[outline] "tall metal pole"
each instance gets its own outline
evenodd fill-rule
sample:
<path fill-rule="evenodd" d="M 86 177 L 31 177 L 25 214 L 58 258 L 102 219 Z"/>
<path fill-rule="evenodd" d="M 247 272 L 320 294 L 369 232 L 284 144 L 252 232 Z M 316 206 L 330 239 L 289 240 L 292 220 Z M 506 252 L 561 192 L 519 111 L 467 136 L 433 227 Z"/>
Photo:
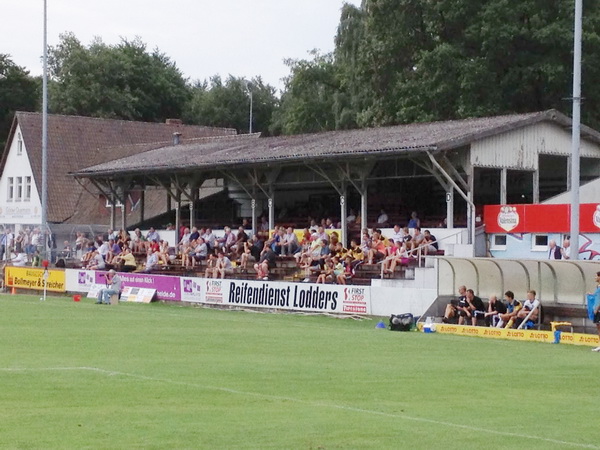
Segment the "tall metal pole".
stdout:
<path fill-rule="evenodd" d="M 251 134 L 253 130 L 252 126 L 253 118 L 253 96 L 250 84 L 248 84 L 249 95 L 250 101 L 249 122 L 249 134 Z"/>
<path fill-rule="evenodd" d="M 574 40 L 573 83 L 573 102 L 572 125 L 572 146 L 571 169 L 571 211 L 570 234 L 570 258 L 573 260 L 579 260 L 579 232 L 580 228 L 579 217 L 580 200 L 579 196 L 580 178 L 580 124 L 581 102 L 581 76 L 582 30 L 582 0 L 576 0 L 575 5 Z"/>
<path fill-rule="evenodd" d="M 41 189 L 42 195 L 41 204 L 41 220 L 42 234 L 44 237 L 44 257 L 47 252 L 47 248 L 48 236 L 45 234 L 48 232 L 47 223 L 48 191 L 47 193 L 48 183 L 48 175 L 47 177 L 48 161 L 47 147 L 48 143 L 48 88 L 47 84 L 48 80 L 47 61 L 47 0 L 44 0 L 43 49 L 43 94 L 42 117 L 42 184 Z"/>

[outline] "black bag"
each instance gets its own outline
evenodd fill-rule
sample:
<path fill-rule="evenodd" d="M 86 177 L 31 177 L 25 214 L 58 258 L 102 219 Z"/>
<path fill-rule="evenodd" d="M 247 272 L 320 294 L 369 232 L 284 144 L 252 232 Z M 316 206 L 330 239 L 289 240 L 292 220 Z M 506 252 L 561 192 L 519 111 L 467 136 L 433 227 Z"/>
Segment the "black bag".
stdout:
<path fill-rule="evenodd" d="M 395 331 L 410 331 L 414 323 L 414 316 L 410 313 L 404 313 L 406 314 L 395 315 L 391 314 L 389 321 L 389 326 L 390 330 Z"/>

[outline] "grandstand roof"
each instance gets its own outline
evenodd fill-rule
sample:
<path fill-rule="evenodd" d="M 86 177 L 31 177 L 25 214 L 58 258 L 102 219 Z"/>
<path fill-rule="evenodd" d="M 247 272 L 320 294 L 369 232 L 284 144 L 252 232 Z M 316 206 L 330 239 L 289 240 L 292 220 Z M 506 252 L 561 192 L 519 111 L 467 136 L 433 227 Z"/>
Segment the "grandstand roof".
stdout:
<path fill-rule="evenodd" d="M 177 145 L 158 146 L 145 152 L 88 167 L 84 169 L 73 171 L 74 175 L 84 177 L 99 177 L 140 173 L 172 171 L 188 172 L 196 170 L 224 167 L 232 167 L 256 164 L 289 163 L 330 158 L 376 156 L 391 155 L 426 150 L 447 150 L 461 147 L 477 140 L 544 121 L 549 121 L 565 127 L 571 127 L 571 119 L 554 109 L 542 112 L 413 124 L 375 128 L 326 132 L 291 136 L 284 136 L 256 139 L 247 135 L 205 140 Z M 582 127 L 582 134 L 591 140 L 600 143 L 600 133 L 588 127 Z"/>

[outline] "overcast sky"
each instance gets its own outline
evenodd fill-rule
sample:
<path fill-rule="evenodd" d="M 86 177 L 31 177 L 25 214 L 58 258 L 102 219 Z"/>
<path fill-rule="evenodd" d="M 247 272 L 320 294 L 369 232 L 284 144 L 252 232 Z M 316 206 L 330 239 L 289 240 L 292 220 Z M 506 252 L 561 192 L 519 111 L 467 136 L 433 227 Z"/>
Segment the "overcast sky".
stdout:
<path fill-rule="evenodd" d="M 150 50 L 157 48 L 173 60 L 185 76 L 193 80 L 207 78 L 214 74 L 252 77 L 261 75 L 264 81 L 279 88 L 283 86 L 281 79 L 289 73 L 283 62 L 283 58 L 307 58 L 309 50 L 317 48 L 325 52 L 331 51 L 343 3 L 361 4 L 359 0 L 115 0 L 48 0 L 48 42 L 51 46 L 59 43 L 59 34 L 70 31 L 85 45 L 89 45 L 93 38 L 99 36 L 106 44 L 117 44 L 122 37 L 132 40 L 138 35 Z M 41 57 L 43 46 L 43 0 L 0 0 L 0 16 L 3 20 L 0 29 L 0 53 L 10 54 L 15 63 L 28 69 L 33 76 L 42 73 Z"/>

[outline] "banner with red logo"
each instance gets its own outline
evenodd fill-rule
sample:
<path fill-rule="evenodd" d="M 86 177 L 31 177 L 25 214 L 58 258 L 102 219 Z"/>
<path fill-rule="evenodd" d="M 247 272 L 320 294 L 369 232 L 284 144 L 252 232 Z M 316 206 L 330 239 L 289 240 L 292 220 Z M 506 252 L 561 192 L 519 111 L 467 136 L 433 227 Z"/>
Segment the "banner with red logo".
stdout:
<path fill-rule="evenodd" d="M 568 233 L 570 229 L 570 205 L 564 204 L 553 205 L 539 204 L 520 204 L 516 205 L 484 205 L 484 216 L 485 232 L 489 234 L 520 233 Z M 600 204 L 581 204 L 580 209 L 580 233 L 600 233 Z"/>

